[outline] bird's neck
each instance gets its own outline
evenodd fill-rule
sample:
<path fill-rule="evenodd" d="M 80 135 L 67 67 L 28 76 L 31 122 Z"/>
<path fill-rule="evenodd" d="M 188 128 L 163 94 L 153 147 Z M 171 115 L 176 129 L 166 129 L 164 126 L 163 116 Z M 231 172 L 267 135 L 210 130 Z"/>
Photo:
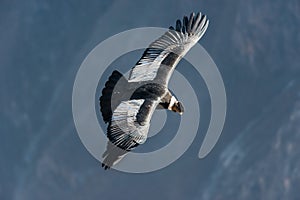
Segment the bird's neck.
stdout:
<path fill-rule="evenodd" d="M 177 100 L 173 95 L 171 98 L 168 106 L 168 110 L 172 110 L 172 108 L 177 101 Z"/>

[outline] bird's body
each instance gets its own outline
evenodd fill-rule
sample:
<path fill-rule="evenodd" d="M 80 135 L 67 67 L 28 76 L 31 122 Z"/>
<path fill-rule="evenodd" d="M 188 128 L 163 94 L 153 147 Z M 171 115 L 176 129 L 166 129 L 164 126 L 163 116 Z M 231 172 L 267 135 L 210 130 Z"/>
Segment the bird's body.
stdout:
<path fill-rule="evenodd" d="M 109 168 L 115 164 L 126 155 L 127 152 L 146 141 L 152 115 L 155 109 L 166 109 L 183 114 L 183 106 L 168 89 L 168 82 L 176 66 L 180 60 L 193 45 L 195 45 L 205 32 L 208 26 L 208 21 L 205 15 L 198 14 L 195 16 L 193 12 L 189 19 L 185 16 L 182 21 L 177 20 L 175 29 L 172 27 L 162 36 L 151 44 L 145 51 L 142 57 L 132 69 L 127 80 L 118 70 L 113 72 L 106 83 L 100 98 L 100 104 L 102 116 L 105 123 L 108 123 L 107 136 L 109 140 L 106 151 L 103 155 L 104 159 L 102 165 L 105 169 Z"/>

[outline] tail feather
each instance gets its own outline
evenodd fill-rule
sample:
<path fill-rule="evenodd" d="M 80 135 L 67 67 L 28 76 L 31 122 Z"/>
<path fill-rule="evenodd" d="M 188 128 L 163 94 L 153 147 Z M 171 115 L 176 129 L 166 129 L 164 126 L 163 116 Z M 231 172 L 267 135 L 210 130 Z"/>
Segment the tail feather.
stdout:
<path fill-rule="evenodd" d="M 115 70 L 112 73 L 105 85 L 104 89 L 102 91 L 102 95 L 99 100 L 100 100 L 100 108 L 104 122 L 106 123 L 110 121 L 112 116 L 112 112 L 113 112 L 115 106 L 120 102 L 115 102 L 119 99 L 118 98 L 114 98 L 114 102 L 111 100 L 113 100 L 112 97 L 114 93 L 118 93 L 119 90 L 121 90 L 121 88 L 116 88 L 117 82 L 118 84 L 118 86 L 126 87 L 127 81 L 125 77 L 119 72 Z"/>
<path fill-rule="evenodd" d="M 102 156 L 104 159 L 102 163 L 102 167 L 106 170 L 111 168 L 114 165 L 120 161 L 128 152 L 129 151 L 124 150 L 120 148 L 119 148 L 113 144 L 109 141 L 108 141 L 107 145 L 107 149 L 106 150 Z"/>

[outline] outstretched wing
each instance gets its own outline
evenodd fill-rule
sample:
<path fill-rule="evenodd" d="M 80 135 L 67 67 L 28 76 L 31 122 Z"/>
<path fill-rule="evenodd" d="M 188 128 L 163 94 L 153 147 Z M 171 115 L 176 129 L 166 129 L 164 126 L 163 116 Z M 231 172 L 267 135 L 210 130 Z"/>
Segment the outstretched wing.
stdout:
<path fill-rule="evenodd" d="M 174 28 L 171 26 L 167 32 L 158 39 L 152 43 L 150 45 L 144 52 L 142 57 L 132 69 L 129 78 L 128 82 L 134 82 L 149 81 L 154 80 L 159 83 L 163 84 L 167 86 L 169 80 L 177 64 L 184 55 L 189 51 L 191 47 L 195 45 L 203 35 L 207 29 L 209 22 L 206 17 L 206 16 L 199 13 L 195 16 L 193 12 L 189 18 L 185 16 L 182 21 L 178 20 L 176 22 L 176 27 Z"/>
<path fill-rule="evenodd" d="M 134 148 L 140 144 L 144 143 L 147 138 L 148 131 L 150 126 L 150 120 L 155 109 L 159 102 L 154 100 L 144 99 L 139 99 L 135 100 L 122 101 L 114 111 L 111 120 L 107 129 L 107 136 L 109 139 L 106 150 L 102 156 L 104 159 L 102 165 L 106 170 L 121 160 L 127 153 L 129 151 Z"/>
<path fill-rule="evenodd" d="M 150 120 L 155 109 L 159 102 L 159 101 L 140 99 L 136 100 L 122 101 L 119 105 L 114 111 L 110 122 L 107 131 L 107 136 L 112 143 L 120 148 L 124 150 L 130 150 L 139 144 L 144 143 L 147 138 L 148 131 L 150 126 Z"/>

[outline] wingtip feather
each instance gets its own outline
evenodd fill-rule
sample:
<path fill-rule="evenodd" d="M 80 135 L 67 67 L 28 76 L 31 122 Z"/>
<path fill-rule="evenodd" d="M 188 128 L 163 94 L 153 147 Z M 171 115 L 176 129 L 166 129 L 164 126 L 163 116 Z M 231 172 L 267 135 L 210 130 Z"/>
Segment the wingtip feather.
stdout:
<path fill-rule="evenodd" d="M 194 12 L 192 12 L 189 17 L 185 16 L 183 17 L 182 21 L 178 19 L 176 22 L 176 26 L 175 30 L 178 32 L 185 34 L 187 33 L 189 35 L 203 35 L 206 30 L 208 26 L 208 20 L 206 15 L 204 15 L 200 12 L 199 11 L 196 15 Z M 174 30 L 174 28 L 172 29 L 169 30 Z"/>

